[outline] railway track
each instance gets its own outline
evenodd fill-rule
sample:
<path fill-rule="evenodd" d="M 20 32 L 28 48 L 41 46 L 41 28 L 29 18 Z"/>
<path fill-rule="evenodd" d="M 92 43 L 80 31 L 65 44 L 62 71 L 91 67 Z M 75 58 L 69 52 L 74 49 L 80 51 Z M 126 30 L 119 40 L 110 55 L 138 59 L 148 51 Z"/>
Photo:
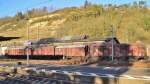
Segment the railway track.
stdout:
<path fill-rule="evenodd" d="M 30 63 L 35 64 L 52 64 L 65 65 L 73 65 L 84 64 L 88 62 L 83 61 L 83 62 L 79 60 L 73 60 L 75 59 L 71 60 L 44 60 L 34 59 L 30 59 Z M 12 62 L 21 62 L 26 63 L 26 59 L 14 59 L 6 58 L 2 58 L 4 59 L 0 59 L 0 62 L 2 63 L 6 63 L 9 62 L 7 63 Z M 37 61 L 38 61 L 38 62 L 37 63 Z"/>
<path fill-rule="evenodd" d="M 135 67 L 145 68 L 150 67 L 150 62 L 148 61 L 144 61 L 130 62 L 124 62 L 120 61 L 122 62 L 117 62 L 113 64 L 109 61 L 89 61 L 74 59 L 66 60 L 68 59 L 64 60 L 43 60 L 31 59 L 29 60 L 30 64 L 42 64 L 55 65 L 53 64 L 58 65 L 79 65 L 94 66 L 122 66 L 133 67 L 137 68 Z M 26 59 L 17 59 L 3 58 L 4 59 L 0 59 L 0 63 L 2 64 L 9 63 L 16 64 L 18 62 L 22 62 L 22 64 L 26 64 L 27 60 L 26 62 Z"/>

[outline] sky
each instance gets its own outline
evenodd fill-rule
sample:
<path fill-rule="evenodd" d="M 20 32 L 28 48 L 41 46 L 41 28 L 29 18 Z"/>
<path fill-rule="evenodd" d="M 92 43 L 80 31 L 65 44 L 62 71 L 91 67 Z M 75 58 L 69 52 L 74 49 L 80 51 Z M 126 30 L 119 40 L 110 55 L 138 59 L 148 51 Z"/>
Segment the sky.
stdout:
<path fill-rule="evenodd" d="M 15 12 L 20 12 L 20 11 L 24 12 L 30 9 L 34 8 L 38 8 L 46 6 L 50 7 L 51 6 L 55 7 L 57 9 L 63 8 L 65 7 L 80 6 L 84 4 L 85 0 L 0 0 L 0 17 L 11 16 L 15 15 L 17 13 Z M 98 4 L 115 4 L 119 5 L 120 4 L 131 3 L 135 1 L 141 1 L 139 0 L 87 0 L 91 2 L 91 3 Z M 150 0 L 144 0 L 146 1 L 148 6 L 150 7 Z"/>

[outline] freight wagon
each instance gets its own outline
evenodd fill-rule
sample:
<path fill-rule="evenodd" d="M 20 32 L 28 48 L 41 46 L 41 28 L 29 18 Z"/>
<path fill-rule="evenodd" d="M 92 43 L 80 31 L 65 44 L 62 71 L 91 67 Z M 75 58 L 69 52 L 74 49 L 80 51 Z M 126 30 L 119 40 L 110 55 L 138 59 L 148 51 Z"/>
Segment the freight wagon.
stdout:
<path fill-rule="evenodd" d="M 54 46 L 50 45 L 42 46 L 37 46 L 35 47 L 31 46 L 28 48 L 8 48 L 3 51 L 3 54 L 8 57 L 14 58 L 26 58 L 26 54 L 29 54 L 30 56 L 30 58 L 47 59 L 49 58 L 70 59 L 78 59 L 83 61 L 92 60 L 110 60 L 112 56 L 112 44 L 110 43 L 90 43 L 88 44 L 76 44 L 70 45 L 72 44 L 66 45 L 60 45 Z M 114 44 L 114 59 L 120 60 L 135 59 L 146 59 L 147 57 L 146 47 L 144 45 L 137 43 L 135 44 Z"/>
<path fill-rule="evenodd" d="M 58 55 L 63 57 L 63 59 L 69 59 L 80 60 L 84 61 L 82 60 L 86 60 L 86 58 L 87 58 L 89 53 L 88 49 L 88 45 L 67 45 L 63 46 L 59 46 L 55 47 L 55 55 L 58 56 Z"/>
<path fill-rule="evenodd" d="M 19 59 L 24 58 L 25 53 L 25 49 L 23 48 L 7 48 L 6 50 L 5 48 L 4 54 L 6 57 L 15 58 L 21 58 Z"/>
<path fill-rule="evenodd" d="M 39 59 L 44 58 L 46 59 L 51 58 L 58 57 L 58 58 L 60 57 L 55 55 L 55 50 L 54 46 L 41 46 L 39 47 L 35 47 L 27 49 L 30 53 L 31 54 L 29 54 L 31 58 L 41 58 Z"/>

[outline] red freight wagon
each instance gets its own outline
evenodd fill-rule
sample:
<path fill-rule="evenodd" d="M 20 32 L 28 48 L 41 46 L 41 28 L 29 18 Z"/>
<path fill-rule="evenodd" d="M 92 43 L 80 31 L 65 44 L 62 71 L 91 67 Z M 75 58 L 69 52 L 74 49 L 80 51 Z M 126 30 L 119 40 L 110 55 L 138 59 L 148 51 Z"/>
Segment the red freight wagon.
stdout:
<path fill-rule="evenodd" d="M 42 51 L 41 48 L 37 48 L 32 51 L 33 53 L 33 55 L 42 55 Z"/>
<path fill-rule="evenodd" d="M 112 45 L 110 44 L 92 44 L 90 47 L 90 55 L 93 56 L 100 56 L 106 58 L 112 56 Z M 114 44 L 114 56 L 116 57 L 120 57 L 121 56 L 121 52 L 120 54 L 121 51 L 120 46 L 119 44 Z"/>
<path fill-rule="evenodd" d="M 102 48 L 103 50 L 103 56 L 106 57 L 111 56 L 111 51 L 112 53 L 111 49 L 112 50 L 111 46 L 112 48 L 111 44 L 104 44 Z"/>
<path fill-rule="evenodd" d="M 57 46 L 59 47 L 55 47 L 55 55 L 58 56 L 66 56 L 66 48 L 63 46 Z"/>
<path fill-rule="evenodd" d="M 33 49 L 29 48 L 25 50 L 25 55 L 29 54 L 27 55 L 33 55 Z"/>
<path fill-rule="evenodd" d="M 6 49 L 5 51 L 5 55 L 9 55 L 10 49 Z"/>
<path fill-rule="evenodd" d="M 129 45 L 125 44 L 115 44 L 113 45 L 114 47 L 114 57 L 116 58 L 120 58 L 127 57 L 129 52 Z M 103 56 L 112 56 L 112 45 L 111 44 L 107 44 L 106 46 L 105 44 L 104 53 L 105 55 Z"/>
<path fill-rule="evenodd" d="M 104 52 L 103 54 L 103 50 L 104 46 L 100 44 L 94 44 L 90 45 L 90 56 L 94 56 L 98 57 L 99 56 L 103 56 Z"/>
<path fill-rule="evenodd" d="M 24 55 L 25 53 L 24 54 L 24 49 L 16 49 L 16 55 Z"/>
<path fill-rule="evenodd" d="M 105 45 L 101 46 L 102 47 L 103 55 L 105 58 L 108 57 L 112 56 L 112 45 L 110 44 L 103 44 Z M 118 50 L 119 52 L 118 47 L 115 43 L 114 45 L 114 56 L 119 53 Z"/>
<path fill-rule="evenodd" d="M 87 53 L 86 49 L 86 45 L 69 45 L 71 46 L 67 46 L 67 56 L 86 56 L 86 51 Z"/>
<path fill-rule="evenodd" d="M 42 55 L 47 55 L 54 56 L 54 46 L 48 46 L 46 47 L 42 47 L 41 49 L 42 51 Z"/>
<path fill-rule="evenodd" d="M 146 47 L 144 45 L 137 43 L 135 44 L 131 44 L 130 47 L 129 51 L 130 49 L 130 54 L 128 55 L 133 56 L 137 58 L 142 58 L 146 56 Z"/>
<path fill-rule="evenodd" d="M 69 56 L 85 56 L 86 54 L 86 53 L 85 49 L 86 51 L 85 47 L 87 46 L 83 45 L 66 45 L 64 46 L 59 46 L 55 48 L 55 55 Z"/>
<path fill-rule="evenodd" d="M 12 55 L 10 56 L 15 55 L 17 55 L 15 56 L 20 55 L 24 55 L 25 53 L 23 48 L 11 48 L 6 50 L 7 55 Z"/>

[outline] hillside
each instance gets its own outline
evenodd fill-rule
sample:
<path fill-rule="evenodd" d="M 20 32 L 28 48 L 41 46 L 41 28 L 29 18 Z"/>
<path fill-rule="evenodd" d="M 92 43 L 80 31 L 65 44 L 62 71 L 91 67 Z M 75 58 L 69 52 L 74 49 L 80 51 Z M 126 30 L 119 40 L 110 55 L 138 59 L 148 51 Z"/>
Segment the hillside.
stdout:
<path fill-rule="evenodd" d="M 150 38 L 149 40 L 150 34 L 150 12 L 148 8 L 139 6 L 132 6 L 124 5 L 116 7 L 114 6 L 109 6 L 105 7 L 101 5 L 88 5 L 90 6 L 75 8 L 77 7 L 66 8 L 54 11 L 54 12 L 38 16 L 27 18 L 29 19 L 24 19 L 16 20 L 12 17 L 4 18 L 0 19 L 0 36 L 2 36 L 21 37 L 18 39 L 11 40 L 11 42 L 14 41 L 25 41 L 27 38 L 27 28 L 29 28 L 29 38 L 32 40 L 37 39 L 38 35 L 37 34 L 39 28 L 39 38 L 56 37 L 61 37 L 71 35 L 71 36 L 76 35 L 88 35 L 91 39 L 102 38 L 107 37 L 111 35 L 110 26 L 111 25 L 113 26 L 115 33 L 115 34 L 119 39 L 122 42 L 129 42 L 142 41 L 146 43 L 150 43 Z"/>

